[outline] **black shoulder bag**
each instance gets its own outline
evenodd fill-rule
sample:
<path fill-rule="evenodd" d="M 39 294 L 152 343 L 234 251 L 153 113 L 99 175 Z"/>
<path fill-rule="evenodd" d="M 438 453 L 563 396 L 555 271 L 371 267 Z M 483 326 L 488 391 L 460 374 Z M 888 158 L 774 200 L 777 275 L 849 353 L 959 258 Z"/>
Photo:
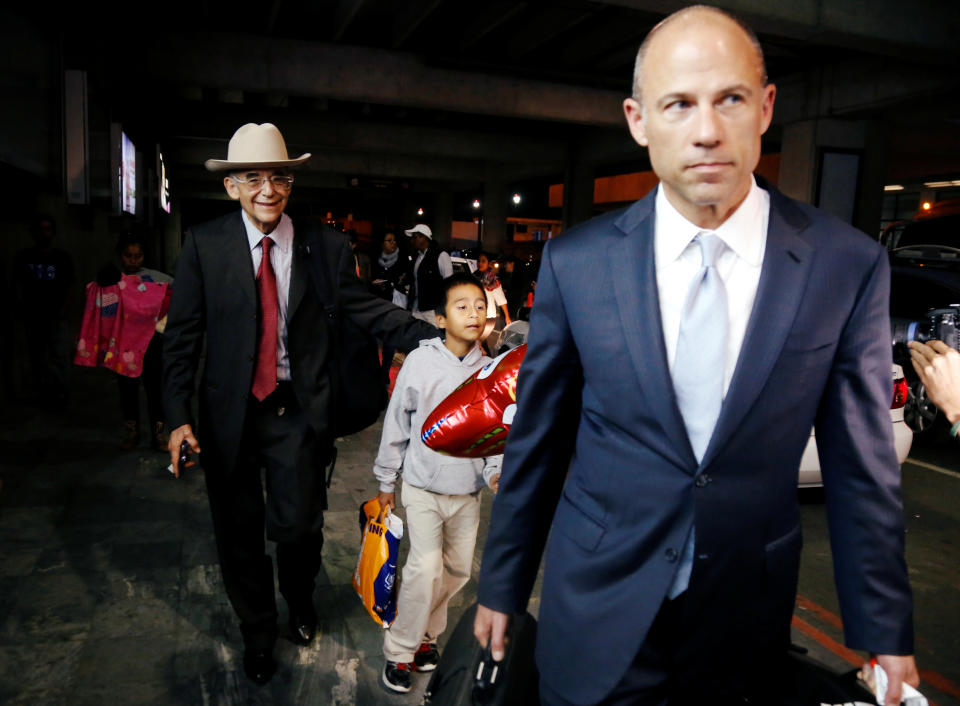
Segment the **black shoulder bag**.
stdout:
<path fill-rule="evenodd" d="M 375 422 L 387 403 L 387 392 L 381 380 L 379 350 L 376 338 L 357 325 L 341 312 L 331 276 L 324 242 L 325 234 L 319 229 L 312 232 L 306 240 L 306 252 L 316 293 L 326 315 L 331 338 L 329 366 L 332 391 L 332 403 L 330 407 L 330 431 L 334 437 L 346 436 L 365 429 Z"/>

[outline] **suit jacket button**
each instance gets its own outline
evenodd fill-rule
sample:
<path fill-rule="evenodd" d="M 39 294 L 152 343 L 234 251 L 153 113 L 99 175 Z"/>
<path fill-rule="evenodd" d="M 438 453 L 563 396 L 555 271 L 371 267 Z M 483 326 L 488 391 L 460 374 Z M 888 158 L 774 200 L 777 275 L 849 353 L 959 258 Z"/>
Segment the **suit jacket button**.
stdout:
<path fill-rule="evenodd" d="M 669 548 L 665 551 L 665 555 L 668 562 L 673 563 L 677 561 L 679 557 L 677 550 L 673 548 Z"/>
<path fill-rule="evenodd" d="M 695 480 L 695 486 L 699 488 L 703 488 L 711 482 L 711 478 L 707 473 L 702 473 L 697 476 Z"/>

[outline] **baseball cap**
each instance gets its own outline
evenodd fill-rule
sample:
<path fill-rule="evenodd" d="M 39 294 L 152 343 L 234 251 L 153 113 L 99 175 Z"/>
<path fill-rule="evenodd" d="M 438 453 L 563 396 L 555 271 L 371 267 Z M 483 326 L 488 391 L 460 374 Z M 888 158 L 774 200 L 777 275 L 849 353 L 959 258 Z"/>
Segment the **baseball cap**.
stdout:
<path fill-rule="evenodd" d="M 413 227 L 404 231 L 407 236 L 412 236 L 419 233 L 432 240 L 432 231 L 427 225 L 423 224 L 418 224 Z"/>

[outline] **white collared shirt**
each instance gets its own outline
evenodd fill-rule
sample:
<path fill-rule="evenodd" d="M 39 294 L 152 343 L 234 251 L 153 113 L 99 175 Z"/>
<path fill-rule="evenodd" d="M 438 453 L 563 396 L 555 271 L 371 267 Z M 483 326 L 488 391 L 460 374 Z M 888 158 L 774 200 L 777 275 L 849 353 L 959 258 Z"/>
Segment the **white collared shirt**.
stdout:
<path fill-rule="evenodd" d="M 270 261 L 276 278 L 279 307 L 277 349 L 277 380 L 291 380 L 287 344 L 287 315 L 292 263 L 294 230 L 291 219 L 286 214 L 282 214 L 280 221 L 276 228 L 266 236 L 275 241 L 270 251 Z M 254 275 L 259 269 L 262 257 L 261 240 L 265 235 L 253 225 L 245 212 L 241 211 L 250 250 Z"/>
<path fill-rule="evenodd" d="M 706 231 L 684 218 L 668 200 L 662 187 L 658 187 L 655 206 L 654 251 L 662 327 L 668 362 L 672 374 L 675 359 L 683 306 L 691 281 L 701 266 L 701 251 L 692 240 L 701 232 L 714 232 L 726 245 L 718 260 L 717 269 L 726 287 L 728 306 L 728 335 L 724 369 L 723 391 L 725 396 L 735 369 L 758 287 L 767 237 L 770 205 L 769 193 L 758 186 L 751 176 L 751 188 L 744 200 L 733 214 L 715 230 Z"/>

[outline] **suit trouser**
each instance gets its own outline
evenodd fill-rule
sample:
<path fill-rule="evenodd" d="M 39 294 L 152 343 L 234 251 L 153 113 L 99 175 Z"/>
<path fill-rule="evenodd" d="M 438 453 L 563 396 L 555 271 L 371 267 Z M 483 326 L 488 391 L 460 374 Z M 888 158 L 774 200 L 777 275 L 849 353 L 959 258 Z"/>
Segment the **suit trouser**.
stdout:
<path fill-rule="evenodd" d="M 408 556 L 401 574 L 396 620 L 384 634 L 383 652 L 387 660 L 398 662 L 411 662 L 415 652 L 422 642 L 434 642 L 446 627 L 448 602 L 470 579 L 479 520 L 480 492 L 464 495 L 444 495 L 434 493 L 403 483 L 401 497 L 406 514 L 406 531 L 410 540 Z"/>
<path fill-rule="evenodd" d="M 281 383 L 276 391 L 262 402 L 250 402 L 237 468 L 228 476 L 217 469 L 204 468 L 220 564 L 228 597 L 240 620 L 245 643 L 248 647 L 265 648 L 272 646 L 278 635 L 272 561 L 265 551 L 264 528 L 268 539 L 277 543 L 278 582 L 281 593 L 292 608 L 311 606 L 316 577 L 321 561 L 323 514 L 326 501 L 324 470 L 331 442 L 317 435 L 299 406 L 289 383 Z M 266 499 L 264 503 L 261 469 L 265 469 Z"/>
<path fill-rule="evenodd" d="M 717 646 L 725 636 L 714 634 L 714 625 L 690 606 L 690 598 L 686 592 L 673 600 L 665 599 L 644 641 L 626 672 L 614 688 L 597 706 L 745 706 L 749 704 L 772 706 L 778 703 L 777 696 L 783 689 L 778 676 L 789 642 L 782 644 L 777 642 L 744 644 L 731 641 L 724 649 Z M 541 703 L 545 706 L 570 706 L 571 702 L 550 689 L 550 685 L 541 681 Z"/>

